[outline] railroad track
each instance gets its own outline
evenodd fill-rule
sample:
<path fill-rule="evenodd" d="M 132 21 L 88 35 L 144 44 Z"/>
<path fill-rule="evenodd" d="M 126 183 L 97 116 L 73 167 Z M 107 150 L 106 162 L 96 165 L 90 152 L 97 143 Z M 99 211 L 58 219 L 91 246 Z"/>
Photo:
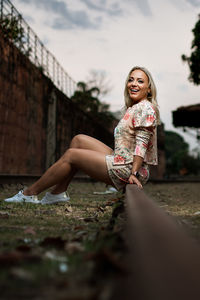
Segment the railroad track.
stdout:
<path fill-rule="evenodd" d="M 127 185 L 126 190 L 125 203 L 127 218 L 126 236 L 128 245 L 129 252 L 127 262 L 130 273 L 126 276 L 120 278 L 116 285 L 116 290 L 112 299 L 119 300 L 187 300 L 200 299 L 200 248 L 199 244 L 186 234 L 180 226 L 178 226 L 173 218 L 169 216 L 152 201 L 144 192 L 140 190 L 134 185 Z"/>

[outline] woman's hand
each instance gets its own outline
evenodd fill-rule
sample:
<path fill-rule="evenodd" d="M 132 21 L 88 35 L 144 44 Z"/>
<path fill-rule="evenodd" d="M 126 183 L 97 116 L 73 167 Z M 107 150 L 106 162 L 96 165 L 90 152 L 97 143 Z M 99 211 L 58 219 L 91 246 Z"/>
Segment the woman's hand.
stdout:
<path fill-rule="evenodd" d="M 135 184 L 141 189 L 144 187 L 142 185 L 135 175 L 131 174 L 128 180 L 130 184 Z"/>

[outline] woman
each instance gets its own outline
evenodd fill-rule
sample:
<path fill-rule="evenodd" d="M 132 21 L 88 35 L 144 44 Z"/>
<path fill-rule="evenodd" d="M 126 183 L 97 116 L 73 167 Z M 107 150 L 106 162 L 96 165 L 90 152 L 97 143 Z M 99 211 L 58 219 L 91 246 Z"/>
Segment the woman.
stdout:
<path fill-rule="evenodd" d="M 159 124 L 159 113 L 156 98 L 156 88 L 151 75 L 147 69 L 140 67 L 133 67 L 129 73 L 126 81 L 124 94 L 125 96 L 125 104 L 127 111 L 115 129 L 115 146 L 114 151 L 103 143 L 91 137 L 84 135 L 77 135 L 72 140 L 69 148 L 59 160 L 55 163 L 45 172 L 41 178 L 32 185 L 14 196 L 4 200 L 8 202 L 28 202 L 39 203 L 37 195 L 50 187 L 54 186 L 51 193 L 46 193 L 41 202 L 47 204 L 70 200 L 65 192 L 77 170 L 81 170 L 93 178 L 113 186 L 119 190 L 123 188 L 127 183 L 136 184 L 140 189 L 146 183 L 149 177 L 149 164 L 157 165 L 156 125 Z"/>

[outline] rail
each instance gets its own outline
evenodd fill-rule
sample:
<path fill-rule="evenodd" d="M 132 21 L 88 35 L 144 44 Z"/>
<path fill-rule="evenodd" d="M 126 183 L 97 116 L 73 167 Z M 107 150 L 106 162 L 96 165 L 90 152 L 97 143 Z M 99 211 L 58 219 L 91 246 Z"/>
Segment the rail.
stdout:
<path fill-rule="evenodd" d="M 2 31 L 6 36 L 22 53 L 28 57 L 33 64 L 40 68 L 43 73 L 52 80 L 56 87 L 69 97 L 73 95 L 76 87 L 76 83 L 67 73 L 59 63 L 56 59 L 54 55 L 50 53 L 35 33 L 26 22 L 21 15 L 9 0 L 0 0 L 0 24 Z"/>
<path fill-rule="evenodd" d="M 127 223 L 127 238 L 129 253 L 127 263 L 130 269 L 130 275 L 120 279 L 120 282 L 117 283 L 116 291 L 113 299 L 118 300 L 130 300 L 134 299 L 141 300 L 178 300 L 199 299 L 200 291 L 200 246 L 191 238 L 177 225 L 175 221 L 162 210 L 140 190 L 135 185 L 127 185 L 126 190 L 126 203 Z"/>

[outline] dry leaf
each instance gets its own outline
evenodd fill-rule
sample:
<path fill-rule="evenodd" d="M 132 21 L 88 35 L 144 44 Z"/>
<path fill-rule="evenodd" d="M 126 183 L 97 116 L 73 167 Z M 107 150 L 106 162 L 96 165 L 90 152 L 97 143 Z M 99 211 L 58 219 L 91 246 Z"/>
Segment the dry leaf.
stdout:
<path fill-rule="evenodd" d="M 33 227 L 27 227 L 24 231 L 25 234 L 29 234 L 36 235 L 36 233 Z"/>
<path fill-rule="evenodd" d="M 80 244 L 82 243 L 76 242 L 69 242 L 71 243 L 67 243 L 65 246 L 65 250 L 70 254 L 72 254 L 76 252 L 84 251 L 84 247 Z"/>
<path fill-rule="evenodd" d="M 105 211 L 103 207 L 99 206 L 98 209 L 99 211 L 104 212 Z"/>
<path fill-rule="evenodd" d="M 12 268 L 10 272 L 10 275 L 14 277 L 28 281 L 30 281 L 34 279 L 34 277 L 32 273 L 26 270 L 19 268 Z"/>
<path fill-rule="evenodd" d="M 0 218 L 6 219 L 10 217 L 9 216 L 10 214 L 8 212 L 4 211 L 0 211 Z"/>
<path fill-rule="evenodd" d="M 73 210 L 71 206 L 67 206 L 65 209 L 65 212 L 72 212 Z"/>

